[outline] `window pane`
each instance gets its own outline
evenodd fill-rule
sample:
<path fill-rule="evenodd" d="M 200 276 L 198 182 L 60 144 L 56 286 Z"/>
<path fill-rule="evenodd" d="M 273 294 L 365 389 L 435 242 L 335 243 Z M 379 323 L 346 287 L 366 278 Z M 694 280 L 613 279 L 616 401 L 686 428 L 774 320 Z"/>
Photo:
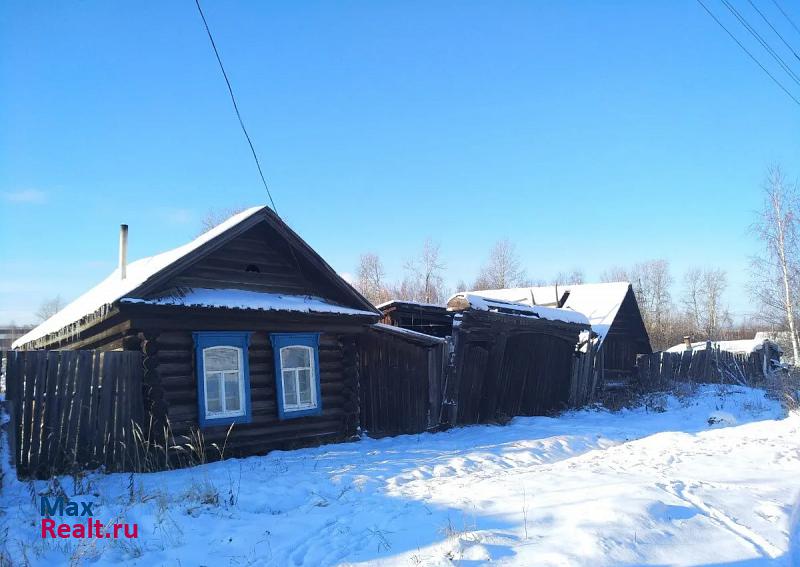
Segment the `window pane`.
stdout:
<path fill-rule="evenodd" d="M 281 362 L 282 368 L 291 368 L 310 367 L 310 348 L 297 346 L 295 347 L 286 347 L 281 350 Z"/>
<path fill-rule="evenodd" d="M 206 373 L 205 384 L 206 403 L 207 411 L 210 413 L 217 413 L 222 411 L 222 408 L 220 396 L 220 388 L 221 374 L 217 373 Z"/>
<path fill-rule="evenodd" d="M 297 393 L 296 389 L 294 371 L 284 371 L 283 376 L 284 398 L 286 406 L 297 406 Z"/>
<path fill-rule="evenodd" d="M 225 373 L 225 405 L 226 411 L 240 411 L 240 399 L 239 376 L 238 372 L 231 372 L 229 373 Z"/>
<path fill-rule="evenodd" d="M 227 347 L 213 347 L 204 350 L 205 359 L 204 361 L 206 371 L 227 371 L 238 370 L 238 349 Z"/>
<path fill-rule="evenodd" d="M 311 373 L 310 369 L 298 370 L 299 392 L 299 404 L 309 406 L 312 404 L 311 383 Z"/>

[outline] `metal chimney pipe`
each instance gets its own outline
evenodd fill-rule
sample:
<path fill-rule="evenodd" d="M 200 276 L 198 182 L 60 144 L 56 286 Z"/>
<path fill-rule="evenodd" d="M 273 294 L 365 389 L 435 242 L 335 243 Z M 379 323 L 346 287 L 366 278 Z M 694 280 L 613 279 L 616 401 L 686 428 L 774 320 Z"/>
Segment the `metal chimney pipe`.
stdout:
<path fill-rule="evenodd" d="M 119 267 L 120 277 L 122 280 L 126 279 L 127 259 L 128 228 L 128 224 L 120 224 L 119 251 Z"/>

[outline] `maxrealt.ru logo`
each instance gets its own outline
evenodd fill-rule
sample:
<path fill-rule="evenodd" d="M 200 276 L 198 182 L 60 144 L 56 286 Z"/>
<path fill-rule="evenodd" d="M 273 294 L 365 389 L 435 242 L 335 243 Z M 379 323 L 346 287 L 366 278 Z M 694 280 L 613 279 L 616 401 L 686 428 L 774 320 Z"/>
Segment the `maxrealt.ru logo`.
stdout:
<path fill-rule="evenodd" d="M 40 513 L 42 517 L 41 538 L 62 538 L 88 539 L 95 538 L 99 539 L 108 538 L 116 539 L 121 537 L 130 539 L 138 538 L 138 524 L 118 523 L 106 525 L 94 517 L 93 502 L 75 501 L 61 497 L 52 498 L 42 495 L 40 503 Z M 53 516 L 72 519 L 80 519 L 79 521 L 65 522 L 58 522 L 52 518 Z"/>

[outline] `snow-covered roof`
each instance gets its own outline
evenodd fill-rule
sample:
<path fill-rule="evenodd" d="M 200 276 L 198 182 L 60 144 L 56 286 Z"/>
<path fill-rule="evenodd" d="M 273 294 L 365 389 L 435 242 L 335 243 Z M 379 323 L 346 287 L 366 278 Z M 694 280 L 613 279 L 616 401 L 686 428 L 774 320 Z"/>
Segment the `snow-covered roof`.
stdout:
<path fill-rule="evenodd" d="M 590 321 L 585 315 L 568 308 L 560 308 L 541 306 L 533 306 L 481 296 L 476 293 L 458 293 L 451 297 L 448 302 L 459 299 L 467 302 L 472 309 L 499 312 L 512 312 L 517 315 L 540 318 L 547 320 L 589 325 Z"/>
<path fill-rule="evenodd" d="M 783 352 L 780 346 L 776 343 L 766 338 L 757 338 L 751 339 L 720 341 L 711 341 L 712 348 L 717 348 L 723 351 L 735 353 L 748 354 L 762 350 L 767 343 L 774 351 Z M 681 343 L 670 348 L 665 352 L 677 353 L 681 353 L 687 350 L 685 343 Z M 708 347 L 706 341 L 691 343 L 691 350 L 704 350 Z"/>
<path fill-rule="evenodd" d="M 332 313 L 346 315 L 374 315 L 373 312 L 342 306 L 323 298 L 307 295 L 291 295 L 235 289 L 213 289 L 195 288 L 184 294 L 145 299 L 121 297 L 121 303 L 134 303 L 151 305 L 243 309 L 266 311 L 284 311 L 314 313 Z"/>
<path fill-rule="evenodd" d="M 188 243 L 168 251 L 132 262 L 127 265 L 125 280 L 120 278 L 119 268 L 115 269 L 105 280 L 70 303 L 57 313 L 14 342 L 12 349 L 56 332 L 79 321 L 84 317 L 104 308 L 137 288 L 154 275 L 181 258 L 265 208 L 264 206 L 256 206 L 235 215 Z"/>
<path fill-rule="evenodd" d="M 468 292 L 473 295 L 531 306 L 555 306 L 567 291 L 569 293 L 562 307 L 583 314 L 588 318 L 593 330 L 598 336 L 601 343 L 605 338 L 630 287 L 628 282 L 603 283 L 511 288 Z"/>
<path fill-rule="evenodd" d="M 428 342 L 435 343 L 445 342 L 446 339 L 435 336 L 415 331 L 401 327 L 380 323 L 376 323 L 372 325 L 377 329 L 393 333 L 413 339 L 423 340 Z"/>
<path fill-rule="evenodd" d="M 129 295 L 167 268 L 201 247 L 262 211 L 269 211 L 264 205 L 250 208 L 233 216 L 188 243 L 168 251 L 132 262 L 127 265 L 125 280 L 121 279 L 118 267 L 104 280 L 13 343 L 12 348 L 16 348 L 54 333 L 70 333 L 79 327 L 83 319 L 94 314 L 101 314 L 122 298 L 130 299 Z M 343 313 L 348 310 L 360 314 L 377 315 L 377 312 L 370 312 L 338 306 L 331 302 L 305 296 L 287 296 L 275 294 L 262 294 L 257 298 L 245 293 L 228 293 L 235 290 L 217 290 L 219 296 L 215 299 L 210 298 L 209 290 L 198 289 L 179 299 L 184 303 L 177 303 L 175 298 L 160 298 L 167 304 L 200 305 L 196 303 L 185 303 L 199 301 L 204 305 L 220 307 L 227 306 L 243 306 L 248 309 L 278 309 L 296 311 L 313 311 L 333 313 Z"/>
<path fill-rule="evenodd" d="M 394 304 L 400 304 L 417 306 L 422 307 L 439 308 L 444 309 L 445 307 L 441 305 L 437 304 L 421 302 L 396 299 L 392 299 L 377 305 L 376 306 L 377 309 L 382 309 L 390 306 Z"/>

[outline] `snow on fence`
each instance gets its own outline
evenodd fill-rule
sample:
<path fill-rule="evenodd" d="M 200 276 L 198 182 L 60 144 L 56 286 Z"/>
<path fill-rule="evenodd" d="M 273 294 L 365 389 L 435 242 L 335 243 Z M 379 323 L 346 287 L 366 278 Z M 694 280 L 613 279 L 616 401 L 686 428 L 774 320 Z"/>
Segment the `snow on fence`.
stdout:
<path fill-rule="evenodd" d="M 134 428 L 142 422 L 144 407 L 142 393 L 142 354 L 137 352 L 76 350 L 72 351 L 11 351 L 7 353 L 6 402 L 11 417 L 9 436 L 11 454 L 20 477 L 28 476 L 46 478 L 53 474 L 103 466 L 110 470 L 128 470 L 133 465 L 137 450 Z"/>
<path fill-rule="evenodd" d="M 689 380 L 710 383 L 733 383 L 746 384 L 751 381 L 765 378 L 764 354 L 758 351 L 747 353 L 729 352 L 713 346 L 709 342 L 705 348 L 688 350 L 681 352 L 657 352 L 637 356 L 637 376 L 639 383 L 648 388 L 659 388 L 667 385 L 673 380 Z"/>

